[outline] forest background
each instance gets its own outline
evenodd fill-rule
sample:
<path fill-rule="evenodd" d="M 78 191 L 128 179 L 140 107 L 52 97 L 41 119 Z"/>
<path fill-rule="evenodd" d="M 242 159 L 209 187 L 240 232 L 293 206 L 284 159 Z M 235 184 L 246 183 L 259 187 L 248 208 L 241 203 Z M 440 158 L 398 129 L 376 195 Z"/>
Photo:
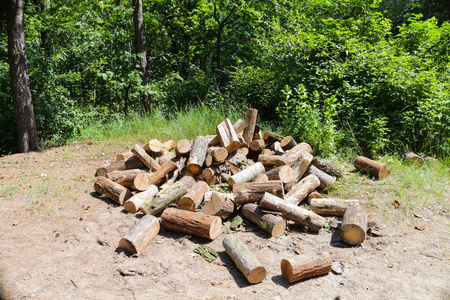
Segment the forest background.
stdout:
<path fill-rule="evenodd" d="M 24 18 L 28 69 L 40 146 L 45 147 L 64 144 L 80 136 L 87 126 L 117 121 L 125 121 L 135 116 L 175 118 L 179 112 L 200 106 L 204 108 L 245 111 L 247 107 L 258 108 L 261 120 L 276 131 L 287 134 L 316 146 L 323 155 L 346 151 L 374 156 L 385 153 L 399 153 L 407 149 L 442 157 L 450 157 L 450 4 L 444 0 L 265 0 L 261 1 L 233 0 L 154 0 L 142 2 L 145 47 L 148 69 L 143 72 L 140 63 L 142 56 L 137 49 L 133 18 L 137 1 L 126 0 L 82 1 L 45 0 L 24 2 Z M 7 21 L 2 17 L 0 26 L 0 153 L 7 154 L 17 150 L 17 133 L 8 60 Z M 149 84 L 143 84 L 144 75 L 148 75 Z"/>

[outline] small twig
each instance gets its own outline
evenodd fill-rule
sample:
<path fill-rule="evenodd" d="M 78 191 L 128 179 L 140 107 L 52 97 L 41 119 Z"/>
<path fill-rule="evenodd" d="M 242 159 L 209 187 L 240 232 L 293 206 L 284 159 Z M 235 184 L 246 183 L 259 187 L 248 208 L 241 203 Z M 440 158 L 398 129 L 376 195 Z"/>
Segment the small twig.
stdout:
<path fill-rule="evenodd" d="M 78 287 L 72 279 L 71 280 L 72 283 L 77 289 Z"/>

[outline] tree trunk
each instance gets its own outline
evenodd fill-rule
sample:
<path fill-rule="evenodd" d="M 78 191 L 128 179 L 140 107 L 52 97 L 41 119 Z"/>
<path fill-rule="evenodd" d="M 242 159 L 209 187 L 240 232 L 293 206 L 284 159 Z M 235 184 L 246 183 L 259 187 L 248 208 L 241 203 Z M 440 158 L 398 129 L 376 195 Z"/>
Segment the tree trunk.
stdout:
<path fill-rule="evenodd" d="M 297 205 L 304 200 L 309 193 L 315 190 L 320 184 L 320 182 L 316 175 L 308 175 L 292 187 L 292 189 L 287 193 L 285 197 L 285 201 Z"/>
<path fill-rule="evenodd" d="M 369 174 L 381 180 L 384 179 L 389 176 L 390 172 L 389 168 L 385 165 L 381 163 L 362 156 L 360 156 L 355 159 L 354 164 L 355 168 L 360 171 L 363 172 L 369 172 Z"/>
<path fill-rule="evenodd" d="M 11 89 L 14 105 L 15 114 L 17 126 L 18 142 L 18 151 L 24 153 L 38 150 L 39 145 L 37 133 L 37 129 L 29 84 L 29 80 L 25 42 L 23 11 L 23 0 L 11 0 L 8 5 L 7 14 L 8 55 L 11 79 Z"/>
<path fill-rule="evenodd" d="M 223 122 L 218 125 L 217 124 L 216 131 L 218 136 L 221 144 L 230 154 L 240 148 L 241 144 L 234 128 L 231 124 L 230 120 L 226 118 Z"/>
<path fill-rule="evenodd" d="M 243 134 L 243 138 L 247 144 L 248 146 L 252 142 L 255 131 L 255 127 L 256 123 L 258 110 L 254 109 L 247 109 L 245 123 L 245 128 Z"/>
<path fill-rule="evenodd" d="M 298 160 L 300 156 L 302 156 L 305 151 L 309 153 L 310 154 L 312 154 L 312 149 L 309 144 L 305 143 L 301 143 L 289 150 L 279 157 L 276 163 L 276 166 L 286 165 L 293 166 Z"/>
<path fill-rule="evenodd" d="M 242 207 L 241 211 L 243 216 L 267 232 L 271 237 L 276 237 L 283 233 L 286 227 L 286 222 L 282 217 L 271 214 L 266 214 L 262 212 L 257 204 L 251 203 L 247 203 Z"/>
<path fill-rule="evenodd" d="M 108 179 L 104 177 L 98 177 L 94 185 L 94 189 L 98 194 L 102 195 L 106 195 L 108 198 L 121 205 L 128 199 L 132 196 L 131 192 L 127 188 Z"/>
<path fill-rule="evenodd" d="M 143 147 L 138 144 L 136 144 L 132 150 L 131 148 L 131 150 L 140 161 L 151 170 L 158 171 L 161 167 L 151 156 L 147 154 Z"/>
<path fill-rule="evenodd" d="M 257 183 L 253 182 L 237 184 L 233 185 L 233 193 L 235 196 L 234 202 L 238 205 L 242 205 L 246 203 L 255 202 L 260 202 L 266 191 L 277 196 L 282 197 L 283 195 L 283 185 L 281 181 L 267 181 L 269 182 Z"/>
<path fill-rule="evenodd" d="M 329 191 L 335 183 L 336 179 L 328 174 L 324 172 L 312 165 L 311 165 L 308 171 L 307 170 L 307 174 L 313 174 L 317 176 L 320 182 L 319 188 L 323 190 L 327 190 Z"/>
<path fill-rule="evenodd" d="M 151 215 L 144 215 L 140 220 L 119 242 L 119 248 L 125 249 L 130 255 L 134 255 L 139 256 L 148 246 L 155 237 L 156 237 L 160 230 L 160 224 L 159 219 Z"/>
<path fill-rule="evenodd" d="M 235 130 L 236 134 L 240 133 L 244 130 L 245 126 L 245 122 L 240 119 L 238 119 L 233 125 L 233 129 Z M 220 140 L 218 135 L 216 134 L 209 142 L 209 146 L 216 146 L 220 145 Z"/>
<path fill-rule="evenodd" d="M 135 156 L 130 157 L 130 158 L 119 161 L 112 164 L 101 166 L 98 170 L 97 168 L 96 175 L 99 176 L 104 176 L 108 173 L 115 171 L 129 170 L 134 169 L 146 169 L 146 166 Z"/>
<path fill-rule="evenodd" d="M 131 170 L 113 171 L 105 174 L 104 178 L 105 177 L 113 181 L 116 181 L 122 178 L 124 178 L 130 175 L 132 175 L 137 174 L 135 175 L 141 174 L 148 173 L 148 169 L 144 170 L 145 169 L 133 169 Z"/>
<path fill-rule="evenodd" d="M 148 202 L 141 206 L 141 210 L 146 214 L 150 214 L 155 215 L 165 209 L 166 207 L 175 202 L 182 196 L 186 193 L 186 186 L 180 182 L 176 182 L 170 186 L 160 192 L 153 198 Z"/>
<path fill-rule="evenodd" d="M 124 203 L 124 209 L 129 212 L 131 213 L 135 213 L 141 208 L 144 203 L 150 201 L 158 192 L 158 187 L 155 185 L 150 185 L 145 191 L 138 193 L 130 198 L 126 201 Z"/>
<path fill-rule="evenodd" d="M 286 281 L 292 283 L 298 281 L 302 279 L 320 275 L 327 274 L 331 271 L 332 264 L 332 260 L 330 254 L 326 253 L 307 253 L 295 257 L 291 259 L 283 259 L 281 263 L 281 268 L 282 274 Z"/>
<path fill-rule="evenodd" d="M 231 186 L 232 186 L 238 183 L 243 183 L 251 181 L 258 175 L 265 172 L 265 169 L 263 165 L 259 162 L 250 166 L 236 174 L 230 177 L 228 181 L 230 185 Z"/>
<path fill-rule="evenodd" d="M 203 136 L 197 136 L 194 140 L 188 161 L 186 167 L 187 171 L 195 175 L 200 174 L 202 171 L 205 160 L 207 153 L 208 143 L 205 137 Z"/>
<path fill-rule="evenodd" d="M 350 206 L 346 211 L 343 218 L 342 224 L 340 228 L 340 236 L 343 241 L 348 244 L 354 246 L 360 245 L 365 239 L 367 228 L 367 214 L 361 206 Z"/>
<path fill-rule="evenodd" d="M 359 205 L 359 200 L 343 199 L 320 198 L 316 198 L 310 200 L 311 211 L 323 216 L 343 216 L 348 208 L 348 207 L 352 206 Z"/>
<path fill-rule="evenodd" d="M 208 191 L 209 191 L 209 186 L 206 182 L 202 181 L 197 181 L 189 190 L 184 196 L 182 196 L 178 202 L 178 208 L 184 210 L 195 211 L 197 208 L 201 203 L 203 199 L 204 194 Z"/>
<path fill-rule="evenodd" d="M 336 166 L 321 159 L 315 158 L 314 158 L 312 162 L 312 164 L 320 170 L 326 173 L 331 176 L 338 178 L 342 177 L 342 173 L 340 169 Z"/>

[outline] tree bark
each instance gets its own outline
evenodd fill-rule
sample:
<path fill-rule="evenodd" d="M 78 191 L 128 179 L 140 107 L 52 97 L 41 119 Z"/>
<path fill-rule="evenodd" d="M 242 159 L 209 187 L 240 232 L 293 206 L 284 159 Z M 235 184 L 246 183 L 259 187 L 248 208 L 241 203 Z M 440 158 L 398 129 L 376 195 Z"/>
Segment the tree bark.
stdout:
<path fill-rule="evenodd" d="M 205 160 L 207 153 L 208 143 L 205 137 L 203 136 L 197 136 L 194 140 L 188 161 L 186 167 L 187 171 L 195 175 L 200 174 L 202 171 Z"/>
<path fill-rule="evenodd" d="M 271 214 L 266 214 L 262 212 L 257 204 L 251 203 L 247 203 L 242 207 L 241 211 L 243 216 L 267 232 L 270 236 L 274 237 L 278 236 L 283 233 L 286 227 L 286 222 L 282 217 Z"/>
<path fill-rule="evenodd" d="M 281 262 L 281 268 L 282 274 L 286 281 L 292 283 L 298 281 L 302 279 L 320 275 L 327 274 L 331 271 L 332 264 L 332 260 L 330 254 L 326 253 L 305 253 L 307 254 L 302 254 L 291 259 L 283 259 Z"/>
<path fill-rule="evenodd" d="M 132 196 L 131 192 L 127 188 L 108 179 L 104 177 L 98 177 L 94 185 L 94 189 L 97 193 L 101 195 L 106 195 L 110 199 L 115 202 L 121 205 L 128 199 Z"/>
<path fill-rule="evenodd" d="M 293 148 L 285 152 L 283 155 L 279 156 L 278 160 L 276 162 L 276 166 L 286 165 L 293 166 L 303 154 L 305 152 L 312 154 L 312 150 L 309 144 L 305 143 L 301 143 L 299 144 Z"/>
<path fill-rule="evenodd" d="M 267 181 L 269 182 L 257 183 L 253 182 L 237 184 L 233 186 L 234 202 L 238 205 L 242 205 L 246 203 L 255 202 L 260 202 L 266 191 L 277 196 L 282 197 L 283 195 L 283 185 L 281 181 Z"/>
<path fill-rule="evenodd" d="M 124 209 L 129 212 L 131 213 L 135 213 L 141 208 L 144 203 L 150 201 L 158 192 L 158 187 L 154 185 L 150 185 L 145 191 L 138 193 L 130 198 L 126 201 L 124 203 Z"/>
<path fill-rule="evenodd" d="M 134 255 L 139 256 L 148 246 L 155 237 L 156 237 L 160 230 L 160 224 L 159 219 L 151 215 L 144 215 L 140 220 L 119 242 L 119 248 L 125 249 L 130 255 Z"/>
<path fill-rule="evenodd" d="M 367 214 L 361 206 L 350 206 L 345 212 L 340 230 L 340 236 L 343 241 L 348 244 L 354 246 L 360 245 L 365 239 L 367 228 Z"/>
<path fill-rule="evenodd" d="M 98 170 L 97 168 L 96 175 L 99 176 L 104 176 L 108 173 L 112 172 L 113 171 L 118 171 L 136 169 L 146 169 L 146 167 L 142 162 L 142 161 L 135 156 L 130 157 L 130 158 L 119 161 L 112 164 L 101 166 Z"/>
<path fill-rule="evenodd" d="M 142 205 L 141 210 L 146 214 L 156 215 L 157 214 L 166 208 L 166 207 L 175 202 L 182 196 L 186 193 L 186 186 L 180 182 L 176 182 L 170 186 L 160 192 L 154 197 L 149 201 Z"/>
<path fill-rule="evenodd" d="M 331 176 L 338 178 L 342 177 L 342 173 L 340 169 L 336 166 L 321 159 L 315 158 L 314 158 L 312 162 L 312 164 L 320 170 L 326 173 Z"/>
<path fill-rule="evenodd" d="M 11 79 L 11 89 L 17 126 L 18 142 L 18 151 L 24 153 L 38 150 L 39 145 L 34 110 L 29 83 L 29 77 L 28 72 L 24 30 L 23 9 L 23 0 L 10 0 L 8 4 L 7 13 L 8 56 Z"/>
<path fill-rule="evenodd" d="M 307 174 L 313 174 L 317 176 L 320 182 L 319 188 L 323 190 L 330 190 L 335 183 L 336 179 L 328 174 L 324 172 L 312 165 L 311 165 L 308 171 L 307 170 Z"/>
<path fill-rule="evenodd" d="M 265 172 L 265 169 L 263 165 L 259 162 L 250 166 L 236 174 L 230 177 L 228 181 L 230 185 L 231 186 L 232 186 L 238 183 L 243 183 L 251 181 L 258 175 Z"/>
<path fill-rule="evenodd" d="M 147 154 L 145 150 L 138 144 L 136 144 L 132 150 L 131 148 L 131 150 L 140 161 L 150 170 L 158 171 L 161 167 L 151 156 Z"/>
<path fill-rule="evenodd" d="M 352 206 L 359 205 L 359 200 L 345 199 L 317 198 L 310 200 L 311 211 L 312 211 L 320 215 L 327 216 L 343 216 L 348 208 L 348 207 Z"/>
<path fill-rule="evenodd" d="M 292 189 L 287 193 L 285 197 L 285 201 L 288 202 L 292 203 L 295 205 L 297 205 L 304 200 L 309 193 L 315 190 L 320 184 L 320 182 L 316 175 L 308 175 L 292 187 Z"/>
<path fill-rule="evenodd" d="M 114 171 L 107 173 L 103 176 L 113 181 L 116 181 L 122 178 L 124 178 L 130 175 L 148 173 L 148 169 L 144 170 L 145 169 L 131 169 L 133 170 Z"/>
<path fill-rule="evenodd" d="M 389 168 L 385 165 L 381 163 L 362 156 L 360 156 L 355 159 L 354 164 L 355 168 L 360 171 L 364 172 L 368 171 L 370 175 L 371 175 L 381 180 L 386 178 L 389 176 L 390 172 Z"/>
<path fill-rule="evenodd" d="M 202 181 L 199 181 L 194 184 L 184 196 L 182 196 L 178 202 L 178 208 L 184 210 L 195 211 L 200 204 L 201 204 L 204 194 L 208 191 L 209 191 L 209 186 L 206 182 Z"/>
<path fill-rule="evenodd" d="M 243 138 L 247 144 L 248 146 L 252 142 L 255 131 L 255 127 L 256 123 L 258 110 L 254 109 L 247 109 L 245 123 L 245 128 L 243 134 Z"/>

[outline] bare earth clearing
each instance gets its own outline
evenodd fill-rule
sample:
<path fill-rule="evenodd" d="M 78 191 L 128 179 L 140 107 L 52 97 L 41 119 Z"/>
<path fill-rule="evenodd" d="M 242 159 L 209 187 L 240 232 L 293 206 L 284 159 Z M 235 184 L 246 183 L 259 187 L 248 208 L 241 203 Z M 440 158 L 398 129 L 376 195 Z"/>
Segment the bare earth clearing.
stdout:
<path fill-rule="evenodd" d="M 267 268 L 267 277 L 261 284 L 250 285 L 223 250 L 222 243 L 224 234 L 212 242 L 161 229 L 160 233 L 140 257 L 130 257 L 118 248 L 119 240 L 137 221 L 141 214 L 134 216 L 108 200 L 98 197 L 93 190 L 94 173 L 101 160 L 128 149 L 123 147 L 80 144 L 72 146 L 50 149 L 40 153 L 18 154 L 0 158 L 0 221 L 1 242 L 0 246 L 1 298 L 10 299 L 285 299 L 450 299 L 450 245 L 449 216 L 442 207 L 442 203 L 449 203 L 450 187 L 446 188 L 439 203 L 431 203 L 414 215 L 393 207 L 388 199 L 380 199 L 369 193 L 358 194 L 353 197 L 375 205 L 365 206 L 369 214 L 369 222 L 375 222 L 384 236 L 367 239 L 361 247 L 347 247 L 336 239 L 336 234 L 321 230 L 318 235 L 304 233 L 299 229 L 291 226 L 287 236 L 269 238 L 262 231 L 236 232 Z M 295 250 L 331 252 L 336 272 L 290 284 L 283 279 L 280 269 L 281 259 L 296 256 Z M 204 242 L 217 251 L 222 263 L 209 263 L 192 250 Z M 361 185 L 379 185 L 383 182 L 367 180 L 361 181 Z M 423 231 L 415 229 L 415 225 L 425 227 Z M 222 232 L 226 233 L 228 224 L 222 227 Z"/>

